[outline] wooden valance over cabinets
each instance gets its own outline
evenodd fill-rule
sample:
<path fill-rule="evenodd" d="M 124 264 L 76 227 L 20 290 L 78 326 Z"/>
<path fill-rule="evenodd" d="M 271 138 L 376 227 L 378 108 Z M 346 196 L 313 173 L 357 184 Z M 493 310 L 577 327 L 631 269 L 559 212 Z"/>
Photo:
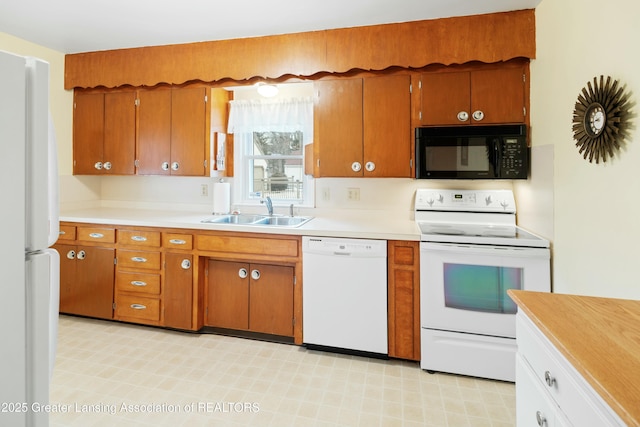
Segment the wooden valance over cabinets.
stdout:
<path fill-rule="evenodd" d="M 294 76 L 311 77 L 319 73 L 343 73 L 353 70 L 384 70 L 391 67 L 420 68 L 432 64 L 461 64 L 473 61 L 491 63 L 520 57 L 535 59 L 535 14 L 533 9 L 509 12 L 320 31 L 260 37 L 71 54 L 65 56 L 65 88 L 116 87 L 125 85 L 140 86 L 154 86 L 160 83 L 179 84 L 194 81 L 208 82 L 241 81 L 256 79 L 276 80 Z"/>

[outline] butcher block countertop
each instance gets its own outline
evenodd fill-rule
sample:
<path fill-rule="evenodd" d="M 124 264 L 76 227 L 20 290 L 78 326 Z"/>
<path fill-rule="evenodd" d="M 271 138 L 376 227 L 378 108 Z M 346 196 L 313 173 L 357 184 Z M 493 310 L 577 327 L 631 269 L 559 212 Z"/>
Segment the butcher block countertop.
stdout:
<path fill-rule="evenodd" d="M 511 297 L 544 334 L 628 426 L 640 426 L 640 301 L 562 294 L 544 293 L 525 291 L 508 291 Z"/>

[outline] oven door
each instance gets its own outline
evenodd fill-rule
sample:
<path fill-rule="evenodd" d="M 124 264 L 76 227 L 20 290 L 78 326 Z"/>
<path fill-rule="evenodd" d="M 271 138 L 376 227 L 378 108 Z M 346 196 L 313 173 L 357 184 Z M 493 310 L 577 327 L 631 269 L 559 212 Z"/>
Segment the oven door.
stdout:
<path fill-rule="evenodd" d="M 507 289 L 520 289 L 546 292 L 550 292 L 550 258 L 549 249 L 482 245 L 421 242 L 420 263 L 421 320 L 423 328 L 469 333 L 501 337 L 515 337 L 515 320 L 516 306 L 507 294 Z"/>

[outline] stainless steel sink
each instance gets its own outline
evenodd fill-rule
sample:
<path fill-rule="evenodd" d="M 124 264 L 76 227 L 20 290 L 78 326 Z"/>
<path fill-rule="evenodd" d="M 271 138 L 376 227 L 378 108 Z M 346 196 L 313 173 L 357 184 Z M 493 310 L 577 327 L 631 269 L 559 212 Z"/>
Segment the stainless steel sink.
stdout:
<path fill-rule="evenodd" d="M 206 223 L 213 223 L 236 224 L 242 224 L 244 225 L 253 224 L 266 218 L 262 215 L 254 215 L 238 214 L 236 215 L 217 215 L 206 219 L 201 222 Z"/>
<path fill-rule="evenodd" d="M 288 227 L 297 227 L 311 220 L 314 217 L 296 216 L 274 216 L 247 214 L 232 214 L 228 215 L 217 215 L 200 221 L 203 223 L 226 224 L 248 225 L 263 226 Z"/>

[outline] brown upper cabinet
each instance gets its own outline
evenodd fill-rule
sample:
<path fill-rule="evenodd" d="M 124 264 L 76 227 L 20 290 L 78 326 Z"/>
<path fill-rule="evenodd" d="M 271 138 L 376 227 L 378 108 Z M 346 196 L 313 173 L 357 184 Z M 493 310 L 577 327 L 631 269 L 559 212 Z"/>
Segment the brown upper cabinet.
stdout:
<path fill-rule="evenodd" d="M 165 175 L 208 176 L 208 162 L 210 154 L 210 132 L 212 105 L 209 101 L 212 89 L 204 86 L 186 87 L 159 86 L 155 88 L 126 91 L 76 91 L 74 109 L 74 174 Z M 216 93 L 213 117 L 217 118 L 226 114 L 228 95 L 224 89 L 213 89 Z"/>
<path fill-rule="evenodd" d="M 527 110 L 528 64 L 518 63 L 483 66 L 477 66 L 470 70 L 449 69 L 421 74 L 421 111 L 420 124 L 425 126 L 436 125 L 475 125 L 513 123 L 525 123 L 527 119 Z"/>
<path fill-rule="evenodd" d="M 135 149 L 135 109 L 136 95 L 134 91 L 101 93 L 97 92 L 76 92 L 74 103 L 74 174 L 110 174 L 125 175 L 134 173 Z"/>
<path fill-rule="evenodd" d="M 410 75 L 387 75 L 375 77 L 322 80 L 314 82 L 317 95 L 314 113 L 313 175 L 317 177 L 405 177 L 411 176 L 410 85 Z"/>

